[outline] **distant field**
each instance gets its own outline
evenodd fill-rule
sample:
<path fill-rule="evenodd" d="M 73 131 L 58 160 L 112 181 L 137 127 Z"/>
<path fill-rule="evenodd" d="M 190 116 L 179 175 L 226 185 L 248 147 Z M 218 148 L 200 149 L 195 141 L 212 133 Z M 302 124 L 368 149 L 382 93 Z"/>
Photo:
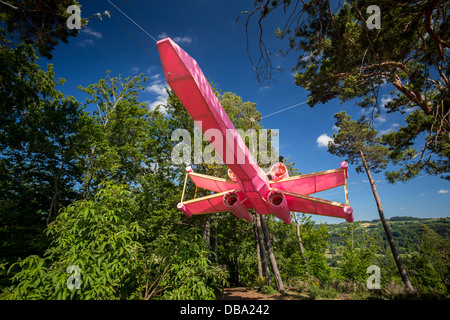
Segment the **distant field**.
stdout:
<path fill-rule="evenodd" d="M 401 254 L 410 253 L 410 251 L 417 251 L 420 244 L 419 242 L 422 230 L 422 225 L 427 225 L 435 231 L 441 236 L 445 238 L 450 238 L 450 218 L 425 218 L 403 217 L 393 217 L 387 220 L 395 241 Z M 373 235 L 380 240 L 385 249 L 388 245 L 386 239 L 385 233 L 380 220 L 379 219 L 371 221 L 365 221 L 353 222 L 358 225 L 354 232 L 355 237 L 362 233 Z M 330 247 L 327 253 L 327 258 L 336 257 L 334 251 L 339 252 L 342 250 L 336 250 L 344 245 L 344 239 L 341 235 L 347 232 L 348 223 L 340 223 L 338 224 L 328 224 L 330 237 L 329 239 Z"/>

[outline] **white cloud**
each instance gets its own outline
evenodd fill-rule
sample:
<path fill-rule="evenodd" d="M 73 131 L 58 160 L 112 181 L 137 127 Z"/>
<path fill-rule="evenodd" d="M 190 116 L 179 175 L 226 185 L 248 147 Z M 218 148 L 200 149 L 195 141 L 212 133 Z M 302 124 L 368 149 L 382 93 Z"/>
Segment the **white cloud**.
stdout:
<path fill-rule="evenodd" d="M 387 121 L 386 117 L 382 115 L 381 115 L 377 117 L 376 120 L 381 123 L 383 123 Z"/>
<path fill-rule="evenodd" d="M 446 194 L 450 192 L 449 190 L 442 189 L 437 192 L 439 194 Z"/>
<path fill-rule="evenodd" d="M 406 108 L 405 111 L 407 113 L 411 113 L 415 111 L 417 107 L 416 106 L 412 106 L 414 107 Z"/>
<path fill-rule="evenodd" d="M 167 103 L 168 93 L 167 95 L 166 89 L 167 85 L 165 81 L 162 80 L 162 76 L 160 74 L 156 74 L 151 76 L 150 77 L 150 81 L 151 79 L 150 85 L 146 87 L 145 91 L 149 92 L 157 96 L 156 97 L 153 101 L 154 102 L 147 101 L 147 105 L 149 106 L 150 110 L 154 110 L 158 105 L 166 105 Z M 163 112 L 165 112 L 165 107 L 161 106 L 160 109 Z"/>
<path fill-rule="evenodd" d="M 172 40 L 179 44 L 188 44 L 192 43 L 192 38 L 187 36 L 182 37 L 176 36 L 178 37 L 171 37 Z M 159 39 L 163 39 L 169 37 L 167 33 L 165 32 L 163 32 L 156 37 Z"/>
<path fill-rule="evenodd" d="M 390 95 L 383 95 L 383 97 L 381 99 L 381 107 L 384 108 L 385 108 L 386 104 L 394 100 L 392 98 Z"/>
<path fill-rule="evenodd" d="M 80 46 L 84 48 L 90 45 L 94 45 L 95 41 L 93 39 L 98 40 L 102 38 L 102 34 L 100 32 L 94 31 L 92 28 L 86 27 L 82 29 L 81 32 L 86 34 L 90 37 L 86 39 L 79 43 L 79 47 Z"/>
<path fill-rule="evenodd" d="M 94 40 L 90 39 L 87 39 L 83 40 L 80 44 L 79 42 L 79 46 L 83 47 L 84 48 L 88 46 L 88 45 L 92 45 L 94 44 Z"/>
<path fill-rule="evenodd" d="M 159 39 L 163 39 L 168 37 L 168 34 L 165 32 L 163 32 L 156 37 Z"/>
<path fill-rule="evenodd" d="M 150 79 L 152 82 L 156 82 L 161 81 L 161 76 L 162 78 L 161 74 L 155 74 L 150 76 Z"/>
<path fill-rule="evenodd" d="M 398 123 L 392 123 L 390 127 L 384 130 L 380 131 L 380 134 L 386 134 L 400 127 L 400 124 Z"/>
<path fill-rule="evenodd" d="M 82 32 L 92 36 L 97 39 L 101 39 L 102 38 L 102 34 L 99 32 L 95 31 L 92 29 L 88 27 L 82 29 Z"/>
<path fill-rule="evenodd" d="M 333 142 L 333 139 L 326 134 L 324 133 L 319 136 L 316 141 L 319 148 L 320 147 L 328 147 L 328 143 L 331 142 Z"/>

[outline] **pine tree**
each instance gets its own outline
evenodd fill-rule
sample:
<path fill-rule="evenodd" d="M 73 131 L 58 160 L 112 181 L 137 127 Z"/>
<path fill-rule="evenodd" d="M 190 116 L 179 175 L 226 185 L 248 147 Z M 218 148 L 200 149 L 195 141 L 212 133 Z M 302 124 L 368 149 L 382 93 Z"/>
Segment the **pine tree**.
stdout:
<path fill-rule="evenodd" d="M 347 161 L 351 164 L 357 165 L 355 170 L 359 173 L 365 171 L 369 181 L 377 206 L 379 215 L 389 243 L 394 258 L 403 282 L 409 292 L 414 291 L 403 264 L 393 237 L 385 218 L 381 202 L 375 185 L 375 181 L 372 176 L 372 172 L 377 173 L 385 169 L 388 163 L 388 149 L 380 144 L 380 140 L 377 136 L 377 131 L 368 123 L 363 118 L 357 122 L 350 119 L 352 118 L 343 111 L 334 115 L 337 120 L 336 125 L 339 129 L 338 133 L 333 135 L 333 142 L 329 142 L 328 151 L 332 154 L 342 157 L 347 157 Z"/>
<path fill-rule="evenodd" d="M 450 179 L 450 139 L 449 56 L 450 52 L 449 1 L 441 0 L 394 1 L 390 0 L 353 0 L 337 3 L 327 0 L 307 0 L 303 1 L 277 0 L 271 1 L 255 0 L 253 12 L 243 11 L 240 16 L 247 18 L 245 26 L 248 30 L 251 21 L 257 21 L 260 28 L 259 49 L 254 53 L 248 52 L 257 79 L 261 82 L 273 81 L 273 55 L 266 39 L 268 32 L 263 32 L 263 19 L 276 15 L 272 11 L 284 12 L 285 19 L 278 15 L 279 26 L 275 33 L 277 37 L 288 40 L 284 53 L 296 50 L 299 54 L 294 75 L 294 83 L 308 91 L 308 103 L 311 108 L 336 98 L 343 102 L 352 100 L 363 108 L 371 110 L 375 116 L 383 111 L 407 114 L 405 126 L 393 131 L 385 142 L 391 149 L 390 157 L 403 167 L 391 173 L 389 181 L 405 181 L 424 173 Z M 389 102 L 380 108 L 379 90 L 391 90 Z M 372 15 L 369 8 L 374 5 L 379 9 L 379 26 L 372 27 Z M 417 151 L 413 146 L 417 142 L 421 145 Z M 416 110 L 410 115 L 411 110 Z"/>

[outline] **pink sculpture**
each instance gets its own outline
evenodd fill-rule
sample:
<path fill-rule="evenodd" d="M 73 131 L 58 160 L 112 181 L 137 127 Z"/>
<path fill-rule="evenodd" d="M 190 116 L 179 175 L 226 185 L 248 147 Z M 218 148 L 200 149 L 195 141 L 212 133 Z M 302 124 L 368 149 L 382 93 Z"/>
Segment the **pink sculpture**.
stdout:
<path fill-rule="evenodd" d="M 217 192 L 211 195 L 190 200 L 184 201 L 184 191 L 181 200 L 177 207 L 189 217 L 193 215 L 217 212 L 231 212 L 237 217 L 251 222 L 253 217 L 248 210 L 253 209 L 259 214 L 273 214 L 287 224 L 291 223 L 290 211 L 294 211 L 343 218 L 349 222 L 353 222 L 353 210 L 348 204 L 347 182 L 348 175 L 346 162 L 342 162 L 340 169 L 331 170 L 292 177 L 289 177 L 286 166 L 282 163 L 275 164 L 270 171 L 272 182 L 254 160 L 244 142 L 227 115 L 195 60 L 193 59 L 174 42 L 169 37 L 157 42 L 159 52 L 166 80 L 194 121 L 201 121 L 203 134 L 210 129 L 218 129 L 222 134 L 222 139 L 217 137 L 209 141 L 218 155 L 229 168 L 228 174 L 231 180 L 196 173 L 189 167 L 185 168 L 188 175 L 197 187 Z M 346 204 L 315 198 L 308 195 L 339 186 L 345 186 Z"/>

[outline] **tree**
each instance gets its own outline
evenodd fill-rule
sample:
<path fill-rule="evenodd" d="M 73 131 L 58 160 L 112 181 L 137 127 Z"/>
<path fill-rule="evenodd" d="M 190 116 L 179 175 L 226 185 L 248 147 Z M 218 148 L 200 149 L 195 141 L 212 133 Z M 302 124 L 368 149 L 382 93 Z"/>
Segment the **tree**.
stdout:
<path fill-rule="evenodd" d="M 41 254 L 45 249 L 47 242 L 43 230 L 57 215 L 60 209 L 78 198 L 77 186 L 81 181 L 81 171 L 77 158 L 87 150 L 86 138 L 81 129 L 89 119 L 80 104 L 72 97 L 64 96 L 59 90 L 64 83 L 64 79 L 56 79 L 51 63 L 45 71 L 39 67 L 33 46 L 21 43 L 14 50 L 5 46 L 0 47 L 0 150 L 1 154 L 0 165 L 0 224 L 2 228 L 0 232 L 0 260 L 11 262 L 31 254 Z M 2 46 L 5 40 L 0 35 Z"/>
<path fill-rule="evenodd" d="M 420 239 L 420 243 L 419 252 L 413 254 L 411 258 L 412 268 L 414 270 L 414 274 L 412 277 L 420 288 L 423 291 L 427 293 L 433 290 L 437 290 L 443 293 L 450 293 L 450 245 L 449 240 L 442 237 L 431 228 L 425 224 L 421 224 L 422 231 Z"/>
<path fill-rule="evenodd" d="M 306 269 L 308 276 L 316 277 L 320 282 L 325 283 L 331 279 L 331 268 L 327 264 L 325 253 L 328 246 L 328 240 L 329 236 L 328 231 L 328 227 L 324 224 L 320 223 L 320 226 L 315 226 L 315 222 L 309 218 L 306 218 L 300 227 L 300 231 L 306 252 L 306 258 L 307 262 Z"/>
<path fill-rule="evenodd" d="M 295 222 L 296 226 L 296 230 L 298 241 L 300 253 L 302 258 L 305 265 L 306 267 L 307 263 L 306 257 L 305 253 L 301 237 L 300 228 L 300 224 L 298 220 L 297 213 L 295 212 L 294 211 L 293 215 Z"/>
<path fill-rule="evenodd" d="M 443 0 L 397 1 L 383 0 L 376 3 L 381 13 L 381 24 L 379 29 L 371 29 L 370 16 L 366 11 L 373 2 L 369 0 L 352 0 L 336 6 L 328 0 L 293 1 L 287 0 L 271 1 L 257 0 L 253 11 L 240 13 L 247 16 L 246 29 L 254 16 L 259 13 L 259 59 L 252 58 L 253 68 L 260 80 L 272 80 L 271 54 L 264 40 L 262 22 L 273 12 L 283 9 L 287 18 L 275 32 L 280 39 L 288 38 L 288 48 L 282 54 L 294 50 L 300 51 L 294 74 L 295 83 L 309 91 L 308 104 L 312 107 L 336 98 L 343 102 L 356 99 L 356 104 L 371 111 L 375 117 L 383 111 L 404 113 L 416 109 L 407 119 L 407 125 L 390 134 L 385 142 L 391 149 L 390 157 L 404 167 L 390 175 L 390 181 L 404 181 L 412 178 L 424 171 L 428 174 L 439 175 L 449 179 L 450 153 L 450 117 L 449 76 L 450 31 L 448 24 L 450 4 Z M 389 97 L 390 101 L 381 108 L 378 95 L 387 88 L 393 89 Z M 419 143 L 419 152 L 413 148 L 414 143 Z"/>
<path fill-rule="evenodd" d="M 328 152 L 341 157 L 346 157 L 348 162 L 351 164 L 357 165 L 355 169 L 359 173 L 365 170 L 377 205 L 378 212 L 384 229 L 394 258 L 403 282 L 408 291 L 412 292 L 414 291 L 403 264 L 393 237 L 385 218 L 381 202 L 371 172 L 379 172 L 386 168 L 388 162 L 387 158 L 388 152 L 387 148 L 380 144 L 380 140 L 377 136 L 377 131 L 369 124 L 362 119 L 357 122 L 350 119 L 352 118 L 343 111 L 335 115 L 336 120 L 336 125 L 339 129 L 338 133 L 333 134 L 333 142 L 329 141 Z"/>
<path fill-rule="evenodd" d="M 138 241 L 139 236 L 143 234 L 143 230 L 133 218 L 133 214 L 137 208 L 128 187 L 106 183 L 92 200 L 80 200 L 67 207 L 48 228 L 47 232 L 52 239 L 52 244 L 46 252 L 43 258 L 33 255 L 19 261 L 11 266 L 10 270 L 21 268 L 13 277 L 14 285 L 10 290 L 10 299 L 115 299 L 133 294 L 133 288 L 124 288 L 127 284 L 127 279 L 138 265 L 138 259 L 142 246 Z M 79 269 L 79 289 L 70 289 L 68 285 L 69 277 L 67 273 L 68 267 L 72 265 Z M 76 272 L 70 271 L 75 277 Z"/>
<path fill-rule="evenodd" d="M 1 0 L 0 7 L 2 12 L 1 19 L 6 24 L 6 28 L 10 35 L 11 41 L 10 45 L 16 45 L 21 42 L 31 44 L 36 47 L 40 55 L 49 59 L 53 57 L 51 53 L 59 41 L 67 43 L 69 37 L 78 35 L 79 30 L 67 28 L 66 22 L 71 14 L 67 12 L 67 8 L 72 5 L 79 5 L 76 0 L 46 0 L 45 2 L 40 0 L 27 0 L 23 1 L 15 0 Z M 17 34 L 18 39 L 14 39 L 13 34 Z"/>
<path fill-rule="evenodd" d="M 361 235 L 355 235 L 355 231 L 358 231 L 358 223 L 348 224 L 346 233 L 342 235 L 345 240 L 345 246 L 342 255 L 343 259 L 340 265 L 340 273 L 347 279 L 354 281 L 364 281 L 367 277 L 367 268 L 374 263 L 375 259 L 376 249 L 374 236 L 370 236 L 365 233 Z"/>
<path fill-rule="evenodd" d="M 146 104 L 138 102 L 139 90 L 143 90 L 142 82 L 146 82 L 146 77 L 139 76 L 129 77 L 123 80 L 120 75 L 112 78 L 109 71 L 105 79 L 101 79 L 98 83 L 92 84 L 85 88 L 78 88 L 90 96 L 86 102 L 86 107 L 91 105 L 95 106 L 91 123 L 83 129 L 89 137 L 90 151 L 82 160 L 83 166 L 87 169 L 84 176 L 83 191 L 84 198 L 105 179 L 111 179 L 120 183 L 131 183 L 136 182 L 139 176 L 145 173 L 154 162 L 148 155 L 155 155 L 149 149 L 156 148 L 157 140 L 150 132 L 148 122 L 152 116 Z"/>
<path fill-rule="evenodd" d="M 257 214 L 255 216 L 256 233 L 257 245 L 257 249 L 259 249 L 258 256 L 260 257 L 262 264 L 262 266 L 267 283 L 270 287 L 271 281 L 271 277 L 269 269 L 264 242 L 264 238 L 262 229 L 261 224 L 261 216 Z"/>
<path fill-rule="evenodd" d="M 260 216 L 260 218 L 261 228 L 263 232 L 268 254 L 274 277 L 277 288 L 277 289 L 281 294 L 285 294 L 285 291 L 283 282 L 279 271 L 278 266 L 274 253 L 273 247 L 270 238 L 269 229 L 268 231 L 267 225 L 265 221 L 265 217 L 264 216 Z"/>

